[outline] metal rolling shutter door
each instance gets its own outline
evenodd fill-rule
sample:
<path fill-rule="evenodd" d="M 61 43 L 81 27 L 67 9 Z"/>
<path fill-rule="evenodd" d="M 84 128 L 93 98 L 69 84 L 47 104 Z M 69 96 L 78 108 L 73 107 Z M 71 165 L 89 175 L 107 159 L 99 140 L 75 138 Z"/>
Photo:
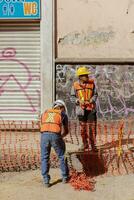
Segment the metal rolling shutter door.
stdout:
<path fill-rule="evenodd" d="M 39 115 L 40 111 L 40 27 L 39 23 L 17 23 L 0 23 L 0 120 L 38 120 Z"/>

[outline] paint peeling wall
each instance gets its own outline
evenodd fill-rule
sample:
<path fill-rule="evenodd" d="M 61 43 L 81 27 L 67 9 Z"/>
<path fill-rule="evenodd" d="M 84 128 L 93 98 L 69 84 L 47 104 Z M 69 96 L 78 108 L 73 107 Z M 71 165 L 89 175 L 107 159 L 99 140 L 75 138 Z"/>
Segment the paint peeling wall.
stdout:
<path fill-rule="evenodd" d="M 57 55 L 58 58 L 120 58 L 133 59 L 134 57 L 134 11 L 134 0 L 73 0 L 57 0 Z"/>
<path fill-rule="evenodd" d="M 94 77 L 96 85 L 98 91 L 97 110 L 97 114 L 99 118 L 104 119 L 120 119 L 134 116 L 134 67 L 132 64 L 131 66 L 127 65 L 96 65 L 98 66 L 92 65 L 93 66 L 87 65 L 87 67 L 89 67 L 92 72 L 92 76 Z M 56 66 L 56 98 L 58 98 L 62 99 L 66 102 L 68 109 L 70 119 L 71 118 L 75 118 L 75 106 L 71 101 L 71 97 L 70 95 L 73 82 L 77 79 L 75 75 L 75 72 L 78 66 L 79 65 L 60 65 L 60 64 Z"/>

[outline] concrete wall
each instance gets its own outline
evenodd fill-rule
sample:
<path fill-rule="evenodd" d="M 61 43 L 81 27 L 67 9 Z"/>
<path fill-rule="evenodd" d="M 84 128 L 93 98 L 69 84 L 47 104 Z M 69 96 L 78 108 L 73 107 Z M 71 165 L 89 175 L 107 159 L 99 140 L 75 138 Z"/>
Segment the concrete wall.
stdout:
<path fill-rule="evenodd" d="M 134 60 L 134 12 L 134 0 L 57 0 L 57 42 L 58 58 L 94 58 L 98 58 L 129 59 Z"/>

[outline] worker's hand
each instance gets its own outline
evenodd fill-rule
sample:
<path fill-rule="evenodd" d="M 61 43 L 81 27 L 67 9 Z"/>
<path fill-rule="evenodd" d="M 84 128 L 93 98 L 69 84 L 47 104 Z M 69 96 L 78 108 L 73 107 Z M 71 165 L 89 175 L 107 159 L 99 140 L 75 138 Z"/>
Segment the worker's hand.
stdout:
<path fill-rule="evenodd" d="M 79 99 L 76 99 L 76 103 L 75 101 L 76 105 L 79 105 L 80 102 Z"/>
<path fill-rule="evenodd" d="M 80 104 L 83 105 L 89 104 L 91 102 L 88 100 L 86 101 L 80 101 Z"/>
<path fill-rule="evenodd" d="M 92 97 L 89 102 L 90 103 L 94 103 L 94 101 Z"/>

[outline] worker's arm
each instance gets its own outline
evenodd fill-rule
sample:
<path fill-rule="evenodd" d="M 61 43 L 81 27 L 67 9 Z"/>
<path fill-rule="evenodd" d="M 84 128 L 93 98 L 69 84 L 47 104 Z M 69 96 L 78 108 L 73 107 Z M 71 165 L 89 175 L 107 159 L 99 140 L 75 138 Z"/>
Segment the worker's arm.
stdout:
<path fill-rule="evenodd" d="M 74 88 L 74 86 L 72 86 L 71 91 L 71 97 L 70 98 L 71 102 L 76 104 L 77 106 L 79 103 L 79 99 L 76 94 L 76 92 Z"/>
<path fill-rule="evenodd" d="M 97 90 L 95 86 L 95 84 L 93 90 L 93 95 L 90 101 L 90 103 L 96 103 L 96 102 L 98 95 Z"/>
<path fill-rule="evenodd" d="M 67 135 L 69 131 L 68 130 L 68 126 L 63 126 L 63 129 L 62 138 L 66 137 L 66 135 Z"/>

